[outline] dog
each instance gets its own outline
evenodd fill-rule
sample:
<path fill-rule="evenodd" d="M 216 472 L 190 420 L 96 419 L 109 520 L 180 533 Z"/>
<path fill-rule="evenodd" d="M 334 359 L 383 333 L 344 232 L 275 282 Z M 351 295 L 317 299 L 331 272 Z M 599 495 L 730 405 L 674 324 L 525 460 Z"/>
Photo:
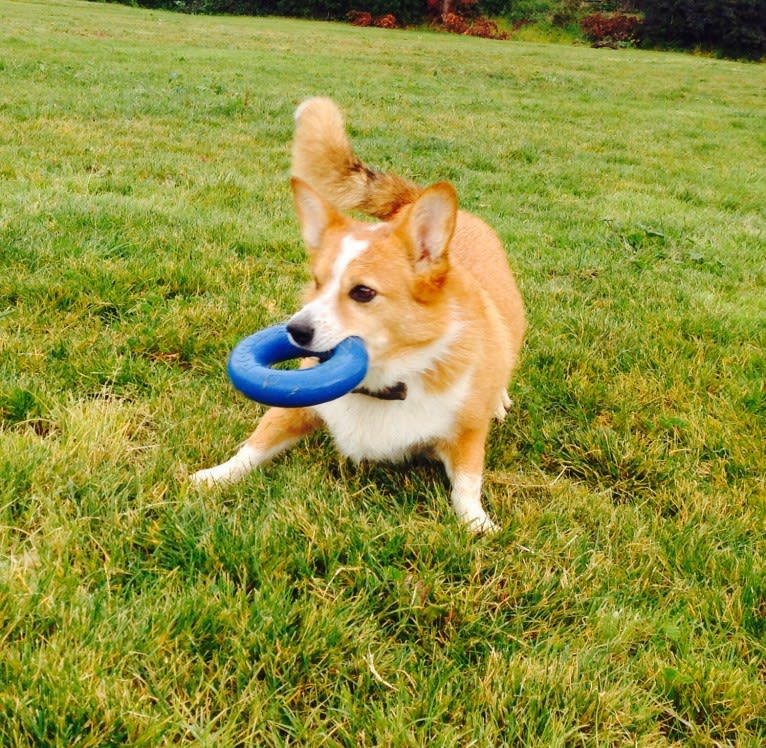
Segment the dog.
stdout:
<path fill-rule="evenodd" d="M 401 177 L 368 168 L 355 154 L 347 135 L 343 116 L 333 100 L 316 96 L 298 106 L 292 153 L 292 191 L 312 278 L 303 307 L 288 321 L 287 332 L 296 345 L 316 353 L 328 352 L 349 336 L 361 337 L 369 354 L 369 369 L 359 388 L 335 400 L 307 408 L 269 408 L 244 446 L 227 462 L 192 474 L 193 482 L 210 485 L 232 483 L 320 427 L 328 428 L 340 452 L 353 460 L 401 461 L 420 452 L 441 460 L 451 483 L 451 502 L 460 522 L 470 531 L 480 533 L 498 530 L 482 505 L 482 480 L 486 441 L 493 416 L 502 420 L 511 404 L 506 388 L 519 357 L 526 327 L 523 303 L 499 236 L 477 216 L 459 210 L 455 189 L 445 181 L 424 188 Z M 378 220 L 360 222 L 347 213 L 355 210 Z"/>

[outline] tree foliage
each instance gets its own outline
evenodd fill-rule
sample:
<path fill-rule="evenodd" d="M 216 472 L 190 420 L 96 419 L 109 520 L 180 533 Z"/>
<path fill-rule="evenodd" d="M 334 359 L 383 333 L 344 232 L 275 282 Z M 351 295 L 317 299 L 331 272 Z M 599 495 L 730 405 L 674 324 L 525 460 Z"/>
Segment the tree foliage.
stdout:
<path fill-rule="evenodd" d="M 758 59 L 766 55 L 766 0 L 641 0 L 640 5 L 644 15 L 644 39 L 651 43 L 668 44 L 685 48 L 698 47 L 717 50 L 728 56 L 743 57 Z"/>
<path fill-rule="evenodd" d="M 145 7 L 163 8 L 190 13 L 268 16 L 281 16 L 318 19 L 323 20 L 346 20 L 350 11 L 365 11 L 376 17 L 381 17 L 389 14 L 395 16 L 400 23 L 410 24 L 422 21 L 426 14 L 426 6 L 424 0 L 129 0 Z"/>
<path fill-rule="evenodd" d="M 440 18 L 450 17 L 454 29 L 476 28 L 475 18 L 502 16 L 515 23 L 546 19 L 566 25 L 589 16 L 596 16 L 586 24 L 585 35 L 592 39 L 636 43 L 639 26 L 643 45 L 714 50 L 728 56 L 758 59 L 766 57 L 766 0 L 122 0 L 147 7 L 166 8 L 185 12 L 288 16 L 333 20 L 353 19 L 362 25 L 371 25 L 396 26 L 434 21 L 434 4 L 440 8 Z M 612 26 L 620 26 L 617 35 L 603 32 Z M 643 20 L 623 17 L 636 12 L 643 16 Z M 630 33 L 623 33 L 621 26 L 630 23 Z M 608 19 L 619 15 L 617 22 Z"/>

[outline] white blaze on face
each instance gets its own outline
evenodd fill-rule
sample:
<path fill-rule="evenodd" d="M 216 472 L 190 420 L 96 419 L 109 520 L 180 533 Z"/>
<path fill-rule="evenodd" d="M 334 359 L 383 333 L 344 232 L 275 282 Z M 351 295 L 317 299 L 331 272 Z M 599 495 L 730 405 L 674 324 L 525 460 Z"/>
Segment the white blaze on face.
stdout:
<path fill-rule="evenodd" d="M 369 241 L 364 239 L 358 239 L 350 235 L 346 235 L 341 242 L 341 250 L 333 265 L 333 270 L 330 284 L 336 284 L 339 289 L 341 280 L 351 262 L 361 255 L 369 246 Z"/>
<path fill-rule="evenodd" d="M 349 234 L 342 239 L 340 250 L 333 264 L 331 276 L 317 297 L 305 306 L 293 317 L 293 321 L 311 325 L 314 329 L 314 337 L 310 346 L 311 350 L 318 352 L 331 350 L 349 335 L 349 331 L 344 329 L 340 316 L 339 298 L 343 278 L 349 265 L 369 248 L 369 241 L 357 238 Z"/>

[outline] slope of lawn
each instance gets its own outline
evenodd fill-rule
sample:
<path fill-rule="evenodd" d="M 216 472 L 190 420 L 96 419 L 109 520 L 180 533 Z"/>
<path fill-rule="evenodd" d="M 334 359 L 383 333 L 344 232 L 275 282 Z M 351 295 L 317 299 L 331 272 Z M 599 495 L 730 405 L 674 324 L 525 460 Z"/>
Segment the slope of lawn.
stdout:
<path fill-rule="evenodd" d="M 697 57 L 480 40 L 423 32 L 396 32 L 290 20 L 198 17 L 63 0 L 56 2 L 3 2 L 0 41 L 0 743 L 5 746 L 207 745 L 212 746 L 761 746 L 766 740 L 766 108 L 766 67 Z M 466 209 L 481 214 L 503 237 L 527 304 L 530 328 L 508 418 L 490 434 L 485 491 L 487 506 L 504 530 L 494 538 L 468 538 L 451 514 L 445 477 L 435 465 L 354 467 L 337 457 L 326 435 L 310 439 L 236 487 L 206 492 L 189 487 L 187 472 L 226 459 L 249 433 L 261 409 L 237 396 L 225 378 L 226 355 L 240 337 L 291 314 L 307 276 L 288 186 L 292 110 L 305 96 L 330 94 L 344 107 L 357 150 L 370 163 L 421 181 L 452 180 Z"/>

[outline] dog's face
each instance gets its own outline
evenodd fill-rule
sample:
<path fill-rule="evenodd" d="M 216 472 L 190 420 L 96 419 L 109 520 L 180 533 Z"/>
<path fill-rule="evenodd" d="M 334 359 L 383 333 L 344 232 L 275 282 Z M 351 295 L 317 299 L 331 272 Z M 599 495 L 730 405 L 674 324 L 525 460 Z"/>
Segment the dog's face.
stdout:
<path fill-rule="evenodd" d="M 372 364 L 428 344 L 442 335 L 446 323 L 448 302 L 443 293 L 449 270 L 447 247 L 454 228 L 457 208 L 454 190 L 449 185 L 440 184 L 426 190 L 420 199 L 390 222 L 378 224 L 359 223 L 339 213 L 302 181 L 293 179 L 293 192 L 304 239 L 308 249 L 313 283 L 308 290 L 305 305 L 288 323 L 288 331 L 296 345 L 317 352 L 329 351 L 349 336 L 359 336 L 366 345 Z"/>

